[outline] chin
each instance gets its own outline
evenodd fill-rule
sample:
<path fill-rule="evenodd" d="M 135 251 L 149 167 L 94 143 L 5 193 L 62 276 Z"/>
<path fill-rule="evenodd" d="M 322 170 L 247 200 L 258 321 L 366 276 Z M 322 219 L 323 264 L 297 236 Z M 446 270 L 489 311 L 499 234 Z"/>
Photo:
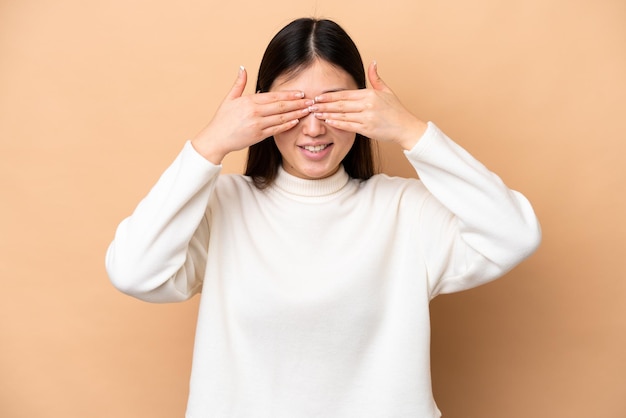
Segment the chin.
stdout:
<path fill-rule="evenodd" d="M 329 177 L 336 173 L 339 168 L 339 163 L 337 166 L 331 167 L 323 162 L 312 163 L 308 161 L 298 164 L 285 164 L 285 160 L 283 163 L 283 168 L 289 173 L 297 177 L 313 180 L 317 180 Z"/>
<path fill-rule="evenodd" d="M 336 173 L 337 169 L 338 168 L 336 168 L 332 169 L 314 170 L 303 171 L 303 174 L 308 178 L 317 180 L 329 177 Z"/>

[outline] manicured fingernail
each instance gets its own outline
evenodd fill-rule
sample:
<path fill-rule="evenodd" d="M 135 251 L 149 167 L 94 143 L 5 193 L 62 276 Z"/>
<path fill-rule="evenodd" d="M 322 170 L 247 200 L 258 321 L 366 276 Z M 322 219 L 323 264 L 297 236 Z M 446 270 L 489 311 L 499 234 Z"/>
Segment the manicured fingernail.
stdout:
<path fill-rule="evenodd" d="M 310 106 L 314 105 L 315 102 L 312 100 L 308 100 L 304 102 L 305 106 Z"/>
<path fill-rule="evenodd" d="M 310 107 L 308 108 L 310 112 L 316 112 L 318 109 L 318 107 L 313 105 L 312 106 L 308 106 Z"/>
<path fill-rule="evenodd" d="M 299 98 L 304 98 L 304 92 L 296 92 L 294 95 L 294 97 Z"/>
<path fill-rule="evenodd" d="M 314 99 L 315 102 L 319 102 L 319 101 L 323 100 L 323 96 L 321 94 L 320 96 L 316 96 Z"/>

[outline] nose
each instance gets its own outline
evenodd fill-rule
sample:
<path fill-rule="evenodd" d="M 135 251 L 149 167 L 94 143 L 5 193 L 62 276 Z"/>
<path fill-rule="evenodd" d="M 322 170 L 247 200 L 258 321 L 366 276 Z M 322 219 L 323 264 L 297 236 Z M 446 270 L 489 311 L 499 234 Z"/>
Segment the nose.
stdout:
<path fill-rule="evenodd" d="M 324 134 L 326 131 L 326 127 L 324 122 L 316 117 L 311 113 L 299 121 L 302 127 L 302 133 L 310 137 L 317 137 Z"/>

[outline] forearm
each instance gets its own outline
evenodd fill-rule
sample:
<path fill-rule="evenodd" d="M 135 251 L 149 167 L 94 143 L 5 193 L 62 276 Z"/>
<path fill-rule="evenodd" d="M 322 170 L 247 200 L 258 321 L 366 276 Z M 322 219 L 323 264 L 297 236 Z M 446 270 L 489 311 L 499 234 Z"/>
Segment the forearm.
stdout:
<path fill-rule="evenodd" d="M 113 241 L 109 246 L 106 257 L 106 267 L 112 283 L 123 292 L 142 299 L 159 302 L 183 300 L 191 296 L 201 283 L 200 278 L 203 273 L 208 235 L 208 226 L 204 217 L 207 205 L 221 167 L 211 164 L 196 152 L 188 141 L 183 150 L 129 217 L 122 221 L 118 227 Z"/>
<path fill-rule="evenodd" d="M 423 183 L 431 193 L 455 218 L 462 241 L 491 263 L 489 274 L 504 273 L 531 254 L 539 244 L 541 235 L 540 228 L 534 212 L 528 200 L 521 194 L 508 188 L 497 175 L 490 171 L 462 148 L 444 135 L 437 127 L 430 123 L 428 129 L 414 148 L 405 152 L 409 160 L 416 169 Z"/>

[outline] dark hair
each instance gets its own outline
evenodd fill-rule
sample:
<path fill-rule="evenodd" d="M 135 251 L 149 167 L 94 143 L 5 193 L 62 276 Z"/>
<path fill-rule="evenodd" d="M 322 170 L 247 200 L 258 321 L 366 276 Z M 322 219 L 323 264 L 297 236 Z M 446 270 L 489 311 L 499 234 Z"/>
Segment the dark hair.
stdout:
<path fill-rule="evenodd" d="M 312 64 L 316 58 L 320 58 L 342 69 L 352 76 L 359 89 L 366 88 L 366 79 L 362 59 L 356 46 L 347 33 L 336 23 L 327 19 L 300 18 L 290 23 L 278 32 L 268 45 L 261 62 L 255 92 L 267 92 L 278 77 L 290 73 L 294 74 Z M 272 184 L 282 163 L 282 157 L 272 136 L 260 142 L 249 147 L 245 175 L 251 176 L 257 187 L 264 188 Z M 365 180 L 371 177 L 375 171 L 371 139 L 356 133 L 356 141 L 342 161 L 345 170 L 350 177 Z"/>

